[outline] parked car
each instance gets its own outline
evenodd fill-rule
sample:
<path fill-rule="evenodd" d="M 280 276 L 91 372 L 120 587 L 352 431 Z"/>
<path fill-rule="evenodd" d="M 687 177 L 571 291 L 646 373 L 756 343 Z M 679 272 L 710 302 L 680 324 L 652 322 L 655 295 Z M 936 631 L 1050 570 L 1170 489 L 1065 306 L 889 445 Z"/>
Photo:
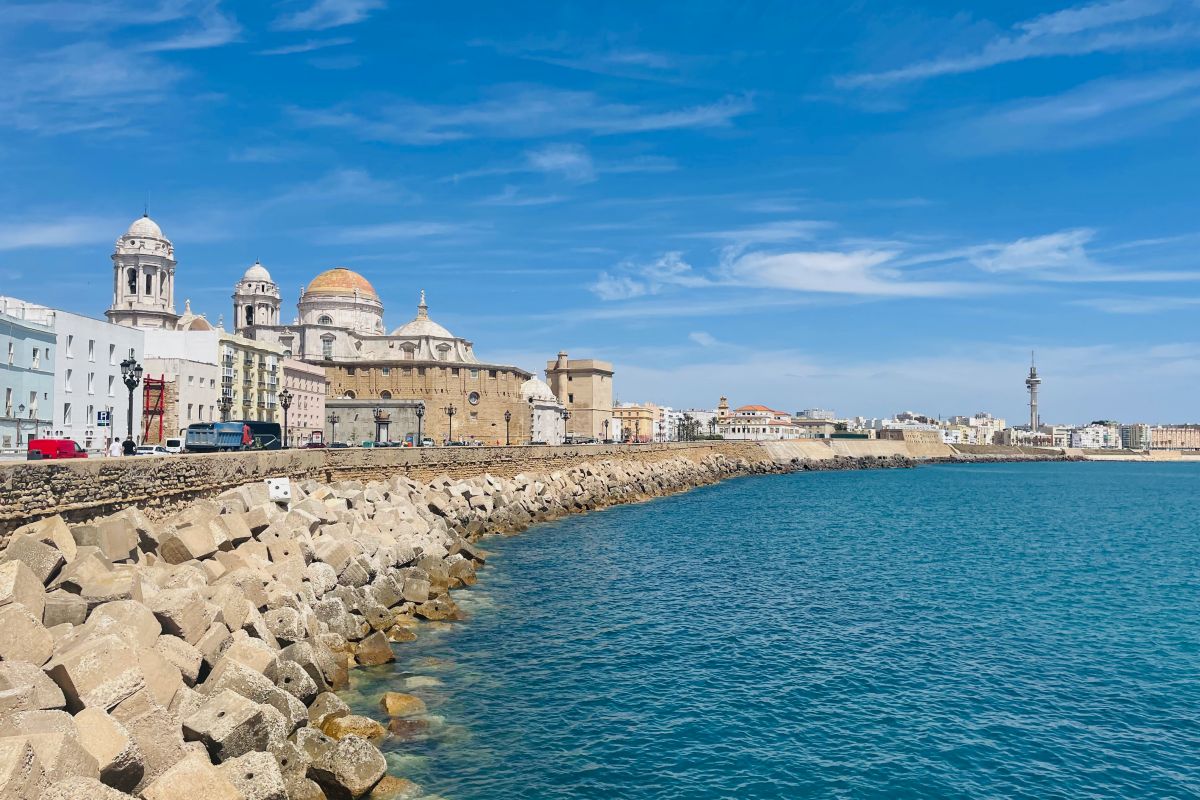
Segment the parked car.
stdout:
<path fill-rule="evenodd" d="M 168 455 L 171 453 L 162 445 L 138 445 L 135 450 L 135 455 Z"/>
<path fill-rule="evenodd" d="M 318 449 L 325 448 L 328 446 L 323 442 L 308 442 L 302 446 L 306 449 Z M 337 446 L 337 443 L 333 443 L 335 444 L 331 446 Z"/>
<path fill-rule="evenodd" d="M 431 447 L 435 446 L 434 439 L 427 437 L 423 437 L 421 445 L 423 447 Z"/>
<path fill-rule="evenodd" d="M 351 446 L 344 442 L 333 442 L 329 444 L 329 448 L 336 449 L 344 449 Z"/>
<path fill-rule="evenodd" d="M 47 459 L 88 458 L 87 452 L 71 439 L 29 439 L 28 444 L 28 456 L 29 460 Z"/>
<path fill-rule="evenodd" d="M 181 438 L 167 438 L 164 442 L 164 447 L 169 453 L 176 454 L 182 453 L 184 448 L 184 440 Z"/>

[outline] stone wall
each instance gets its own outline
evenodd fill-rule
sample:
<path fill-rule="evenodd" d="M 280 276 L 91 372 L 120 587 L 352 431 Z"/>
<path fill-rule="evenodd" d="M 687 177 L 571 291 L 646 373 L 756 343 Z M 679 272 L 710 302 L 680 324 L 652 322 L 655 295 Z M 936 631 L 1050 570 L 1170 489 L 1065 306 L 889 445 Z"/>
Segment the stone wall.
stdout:
<path fill-rule="evenodd" d="M 318 449 L 196 455 L 164 457 L 104 458 L 41 462 L 14 462 L 0 466 L 0 533 L 42 517 L 60 513 L 69 520 L 82 520 L 135 505 L 145 509 L 168 507 L 182 501 L 211 496 L 225 490 L 270 477 L 283 476 L 327 482 L 350 479 L 386 479 L 400 474 L 422 482 L 444 474 L 457 479 L 487 474 L 508 478 L 524 471 L 551 471 L 602 458 L 651 462 L 682 455 L 695 461 L 715 452 L 734 458 L 763 459 L 763 453 L 754 442 L 710 442 L 639 445 L 538 446 L 453 448 Z"/>

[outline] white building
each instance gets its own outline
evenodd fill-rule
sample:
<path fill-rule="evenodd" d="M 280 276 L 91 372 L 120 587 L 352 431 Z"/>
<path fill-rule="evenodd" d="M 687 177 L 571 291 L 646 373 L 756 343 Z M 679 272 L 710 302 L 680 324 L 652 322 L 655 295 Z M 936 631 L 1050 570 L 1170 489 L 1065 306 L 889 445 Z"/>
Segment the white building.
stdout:
<path fill-rule="evenodd" d="M 1120 426 L 1116 425 L 1100 424 L 1093 423 L 1086 426 L 1077 427 L 1071 431 L 1070 448 L 1094 449 L 1121 448 Z"/>
<path fill-rule="evenodd" d="M 721 419 L 717 426 L 717 432 L 725 439 L 767 441 L 812 438 L 807 427 L 794 424 L 789 413 L 758 405 L 749 405 L 734 409 Z"/>
<path fill-rule="evenodd" d="M 1123 448 L 1138 450 L 1146 450 L 1151 448 L 1151 429 L 1149 424 L 1143 423 L 1124 424 L 1120 428 L 1121 443 Z"/>
<path fill-rule="evenodd" d="M 153 220 L 145 215 L 132 223 L 126 233 L 117 240 L 112 258 L 114 269 L 113 302 L 106 314 L 111 322 L 128 327 L 144 328 L 175 329 L 180 317 L 174 311 L 175 258 L 172 244 Z"/>
<path fill-rule="evenodd" d="M 811 408 L 798 411 L 795 416 L 801 419 L 805 419 L 825 421 L 835 421 L 837 418 L 835 412 L 827 409 Z"/>
<path fill-rule="evenodd" d="M 143 330 L 130 328 L 9 297 L 0 297 L 0 305 L 11 313 L 18 310 L 23 318 L 40 323 L 54 331 L 56 339 L 54 359 L 54 404 L 50 429 L 43 434 L 55 438 L 72 439 L 85 449 L 93 451 L 104 450 L 111 436 L 125 437 L 128 424 L 129 392 L 123 381 L 121 362 L 130 357 L 144 365 L 145 334 Z M 133 392 L 133 438 L 142 441 L 142 391 L 140 386 Z M 101 425 L 105 416 L 111 425 Z"/>
<path fill-rule="evenodd" d="M 523 383 L 521 387 L 522 396 L 528 402 L 531 416 L 530 431 L 530 443 L 535 444 L 559 445 L 564 443 L 566 434 L 565 406 L 557 399 L 546 382 L 534 377 Z"/>
<path fill-rule="evenodd" d="M 214 330 L 146 330 L 146 377 L 164 380 L 168 386 L 165 402 L 164 436 L 176 436 L 193 423 L 218 421 L 220 416 L 218 403 L 221 385 L 220 370 L 218 364 L 219 332 Z"/>

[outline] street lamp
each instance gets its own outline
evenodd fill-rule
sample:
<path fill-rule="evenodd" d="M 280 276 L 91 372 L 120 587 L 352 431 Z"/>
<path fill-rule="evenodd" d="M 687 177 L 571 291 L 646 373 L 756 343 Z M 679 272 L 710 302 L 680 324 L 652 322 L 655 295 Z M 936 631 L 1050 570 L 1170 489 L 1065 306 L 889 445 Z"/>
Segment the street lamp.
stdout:
<path fill-rule="evenodd" d="M 448 415 L 448 434 L 447 443 L 452 442 L 453 440 L 452 429 L 453 421 L 453 417 L 457 412 L 456 407 L 452 404 L 442 410 Z"/>
<path fill-rule="evenodd" d="M 233 405 L 233 401 L 232 396 L 223 394 L 219 400 L 218 406 L 221 413 L 222 422 L 227 422 Z"/>
<path fill-rule="evenodd" d="M 284 420 L 283 437 L 283 445 L 285 449 L 289 447 L 288 413 L 293 397 L 292 393 L 285 387 L 278 395 L 278 400 L 283 411 Z"/>
<path fill-rule="evenodd" d="M 341 419 L 334 413 L 330 413 L 328 420 L 331 425 L 331 432 L 330 443 L 336 442 L 336 425 Z"/>
<path fill-rule="evenodd" d="M 604 441 L 607 443 L 609 440 L 609 429 L 611 420 L 606 418 L 602 423 L 604 431 Z"/>
<path fill-rule="evenodd" d="M 23 403 L 18 405 L 18 414 L 16 418 L 17 447 L 19 450 L 21 444 L 22 420 L 26 407 Z M 35 433 L 35 439 L 36 437 L 36 431 Z"/>
<path fill-rule="evenodd" d="M 132 440 L 133 406 L 133 392 L 141 383 L 143 367 L 131 356 L 120 363 L 123 381 L 128 390 L 128 396 L 129 404 L 127 410 L 127 438 Z"/>
<path fill-rule="evenodd" d="M 415 413 L 417 417 L 418 423 L 417 439 L 416 446 L 421 448 L 423 445 L 423 434 L 422 429 L 423 417 L 425 413 L 425 406 L 422 401 L 415 409 Z"/>
<path fill-rule="evenodd" d="M 375 407 L 373 410 L 373 416 L 375 424 L 375 431 L 374 440 L 377 445 L 381 439 L 380 435 L 385 413 L 384 409 L 380 407 Z"/>
<path fill-rule="evenodd" d="M 567 436 L 567 422 L 571 416 L 570 412 L 564 409 L 561 413 L 563 421 L 563 431 L 562 444 L 566 444 Z"/>
<path fill-rule="evenodd" d="M 504 418 L 506 425 L 506 446 L 511 446 L 510 433 L 510 423 L 512 416 L 510 409 L 504 412 Z"/>

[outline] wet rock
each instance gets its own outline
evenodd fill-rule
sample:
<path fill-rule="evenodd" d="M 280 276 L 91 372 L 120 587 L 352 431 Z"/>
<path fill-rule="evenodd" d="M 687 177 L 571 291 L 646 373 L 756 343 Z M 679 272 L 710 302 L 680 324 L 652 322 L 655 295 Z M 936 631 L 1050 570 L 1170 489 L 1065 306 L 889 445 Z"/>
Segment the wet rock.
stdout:
<path fill-rule="evenodd" d="M 447 596 L 441 596 L 415 606 L 414 613 L 421 618 L 432 621 L 453 621 L 463 619 L 463 614 L 451 598 Z"/>
<path fill-rule="evenodd" d="M 331 692 L 321 692 L 308 707 L 309 721 L 314 728 L 323 728 L 326 722 L 335 718 L 347 716 L 351 713 L 349 706 L 335 694 Z"/>
<path fill-rule="evenodd" d="M 387 734 L 387 729 L 377 721 L 360 715 L 350 714 L 326 720 L 321 729 L 324 733 L 334 739 L 339 740 L 349 735 L 357 735 L 367 739 L 375 740 L 383 738 Z"/>
<path fill-rule="evenodd" d="M 427 710 L 424 702 L 414 695 L 388 691 L 381 697 L 380 705 L 390 717 L 410 717 L 425 714 Z"/>
<path fill-rule="evenodd" d="M 429 721 L 424 719 L 410 719 L 397 717 L 389 720 L 387 731 L 399 741 L 409 741 L 423 738 L 427 735 L 429 728 Z"/>
<path fill-rule="evenodd" d="M 361 641 L 357 646 L 355 656 L 357 663 L 361 665 L 377 665 L 390 662 L 395 660 L 395 655 L 387 638 L 381 632 L 375 632 Z"/>
<path fill-rule="evenodd" d="M 368 800 L 409 800 L 418 796 L 421 790 L 417 784 L 408 779 L 389 775 L 385 775 L 367 796 Z"/>

